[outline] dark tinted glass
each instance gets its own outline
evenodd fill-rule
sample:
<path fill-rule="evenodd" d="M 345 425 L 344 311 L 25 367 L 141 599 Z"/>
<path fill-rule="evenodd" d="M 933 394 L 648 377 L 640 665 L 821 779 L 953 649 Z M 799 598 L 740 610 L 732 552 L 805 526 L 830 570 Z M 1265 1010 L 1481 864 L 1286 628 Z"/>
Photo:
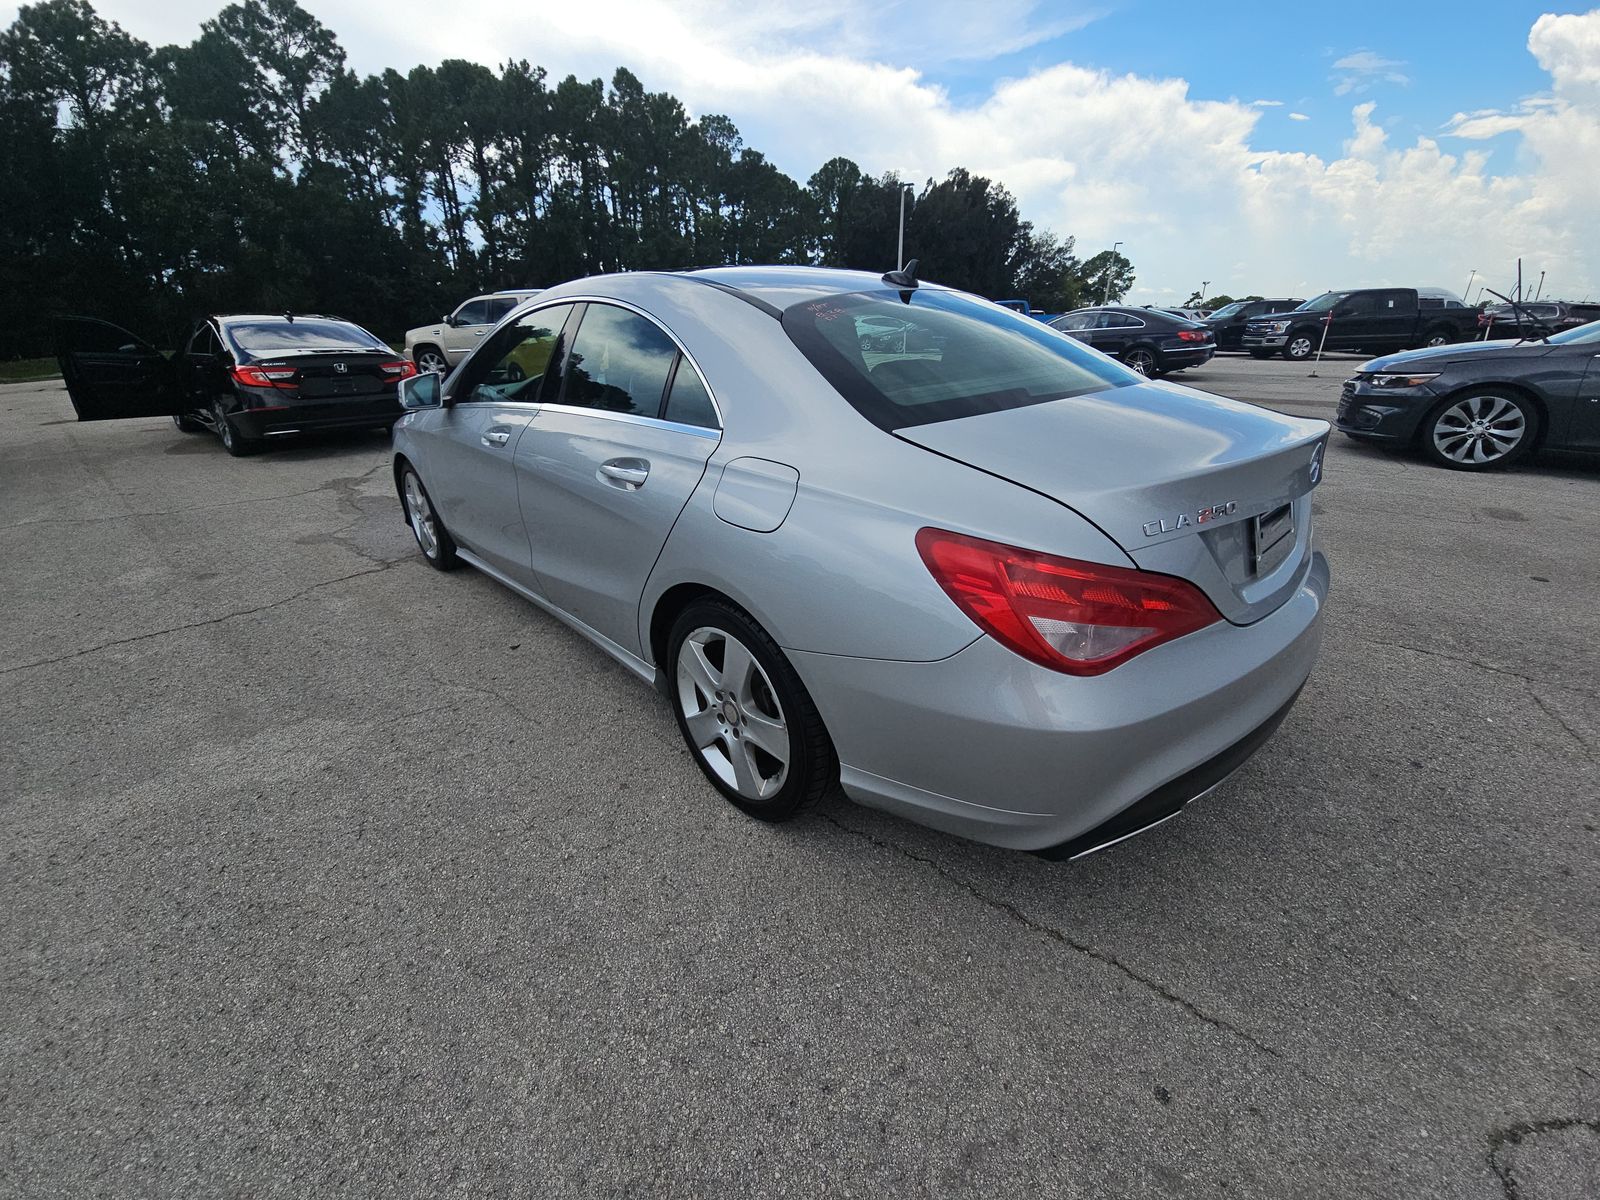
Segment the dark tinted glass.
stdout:
<path fill-rule="evenodd" d="M 385 345 L 365 330 L 348 322 L 306 317 L 290 321 L 284 318 L 266 318 L 254 321 L 229 321 L 224 330 L 237 352 L 256 357 L 278 353 L 322 350 L 339 351 L 367 351 L 388 349 Z"/>
<path fill-rule="evenodd" d="M 489 323 L 488 312 L 488 300 L 475 300 L 463 305 L 456 312 L 455 319 L 458 326 L 475 326 Z"/>
<path fill-rule="evenodd" d="M 464 399 L 469 402 L 537 402 L 542 399 L 541 386 L 552 360 L 559 352 L 560 336 L 574 305 L 556 305 L 527 313 L 494 333 L 491 341 L 478 351 L 462 382 L 466 389 Z"/>
<path fill-rule="evenodd" d="M 488 301 L 487 323 L 496 323 L 508 314 L 516 305 L 516 301 L 512 298 L 503 298 Z"/>
<path fill-rule="evenodd" d="M 630 311 L 603 304 L 590 304 L 582 318 L 569 360 L 562 402 L 570 405 L 655 417 L 660 413 L 663 391 L 678 348 L 658 326 Z"/>
<path fill-rule="evenodd" d="M 688 360 L 680 357 L 663 415 L 666 420 L 716 430 L 720 425 L 708 389 L 699 374 Z"/>
<path fill-rule="evenodd" d="M 885 430 L 1028 406 L 1138 382 L 1141 377 L 1035 320 L 949 292 L 917 289 L 906 302 L 896 293 L 835 295 L 790 306 L 782 318 L 785 332 L 823 377 L 863 415 Z M 862 345 L 865 330 L 880 328 L 874 316 L 910 325 L 905 348 L 867 350 Z"/>

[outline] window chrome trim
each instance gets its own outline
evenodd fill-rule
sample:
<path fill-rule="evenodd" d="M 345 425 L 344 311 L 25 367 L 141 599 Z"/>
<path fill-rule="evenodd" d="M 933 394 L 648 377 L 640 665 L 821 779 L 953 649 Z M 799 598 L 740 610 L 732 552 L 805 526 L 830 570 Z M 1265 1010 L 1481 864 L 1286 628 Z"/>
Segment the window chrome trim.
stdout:
<path fill-rule="evenodd" d="M 696 429 L 706 433 L 714 432 L 719 438 L 725 427 L 725 415 L 705 371 L 679 337 L 658 318 L 633 303 L 603 296 L 581 294 L 553 298 L 543 303 L 531 300 L 527 308 L 517 307 L 501 321 L 507 322 L 542 309 L 567 304 L 604 304 L 624 309 L 644 318 L 665 333 L 696 372 L 705 386 L 718 420 L 718 430 L 710 431 L 692 426 L 682 426 L 682 428 Z M 649 420 L 675 427 L 678 423 L 665 421 L 659 418 L 644 418 L 634 414 L 609 414 L 639 420 Z M 590 413 L 601 411 L 580 406 L 548 405 L 553 408 Z M 529 402 L 530 406 L 543 407 Z"/>
<path fill-rule="evenodd" d="M 686 424 L 635 413 L 626 413 L 558 403 L 537 403 L 528 405 L 537 409 L 574 415 L 596 417 L 602 419 L 642 425 L 695 435 L 720 442 L 722 430 Z"/>

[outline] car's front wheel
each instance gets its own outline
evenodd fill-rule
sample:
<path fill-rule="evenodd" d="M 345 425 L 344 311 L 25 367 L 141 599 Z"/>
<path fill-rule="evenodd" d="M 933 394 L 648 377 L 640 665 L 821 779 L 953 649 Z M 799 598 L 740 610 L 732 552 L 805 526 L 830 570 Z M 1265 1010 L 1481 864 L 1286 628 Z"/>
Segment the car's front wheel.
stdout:
<path fill-rule="evenodd" d="M 669 693 L 681 733 L 701 770 L 722 795 L 747 814 L 766 821 L 784 821 L 818 800 L 838 778 L 833 746 L 810 696 L 775 642 L 742 609 L 716 599 L 692 602 L 675 621 L 668 640 Z"/>
<path fill-rule="evenodd" d="M 402 470 L 400 487 L 408 523 L 411 527 L 418 546 L 429 564 L 439 570 L 452 570 L 459 564 L 455 543 L 434 508 L 428 493 L 415 469 L 408 462 Z"/>
<path fill-rule="evenodd" d="M 1290 333 L 1283 349 L 1284 357 L 1292 361 L 1303 361 L 1311 357 L 1317 348 L 1310 332 L 1302 330 Z"/>
<path fill-rule="evenodd" d="M 447 362 L 441 350 L 431 345 L 423 345 L 415 348 L 413 352 L 413 361 L 419 373 L 432 373 L 440 375 L 445 374 L 448 368 Z"/>
<path fill-rule="evenodd" d="M 1530 451 L 1538 433 L 1539 413 L 1527 399 L 1510 390 L 1484 387 L 1446 398 L 1431 411 L 1420 427 L 1421 448 L 1434 461 L 1446 467 L 1464 470 L 1482 470 L 1506 467 Z"/>

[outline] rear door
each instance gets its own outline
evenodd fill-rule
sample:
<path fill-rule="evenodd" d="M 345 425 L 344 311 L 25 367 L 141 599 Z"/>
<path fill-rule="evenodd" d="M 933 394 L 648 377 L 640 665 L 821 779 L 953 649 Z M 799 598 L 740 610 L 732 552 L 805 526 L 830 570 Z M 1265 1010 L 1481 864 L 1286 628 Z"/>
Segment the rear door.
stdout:
<path fill-rule="evenodd" d="M 1570 427 L 1569 443 L 1572 447 L 1593 450 L 1600 449 L 1600 343 L 1589 343 L 1581 348 L 1588 353 L 1587 366 L 1580 385 Z"/>
<path fill-rule="evenodd" d="M 587 304 L 570 347 L 559 402 L 545 406 L 515 448 L 519 498 L 535 569 L 553 603 L 623 649 L 640 656 L 638 610 L 644 584 L 671 529 L 699 481 L 720 438 L 720 423 L 704 380 L 664 328 L 635 310 L 598 302 Z"/>
<path fill-rule="evenodd" d="M 70 399 L 79 420 L 86 421 L 176 415 L 185 409 L 185 399 L 174 363 L 148 343 L 124 329 L 99 320 L 75 317 L 59 319 L 55 324 L 56 352 Z"/>

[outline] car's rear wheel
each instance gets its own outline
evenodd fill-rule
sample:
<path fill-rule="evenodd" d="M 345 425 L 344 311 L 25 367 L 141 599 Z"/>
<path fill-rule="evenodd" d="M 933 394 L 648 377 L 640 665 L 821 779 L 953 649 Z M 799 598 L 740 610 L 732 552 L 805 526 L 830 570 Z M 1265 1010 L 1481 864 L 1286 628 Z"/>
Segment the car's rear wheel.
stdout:
<path fill-rule="evenodd" d="M 725 798 L 749 815 L 765 821 L 784 821 L 817 801 L 837 780 L 837 765 L 832 744 L 808 692 L 773 640 L 743 610 L 723 601 L 693 601 L 676 619 L 668 639 L 669 694 L 680 730 L 700 769 Z"/>
<path fill-rule="evenodd" d="M 1130 347 L 1122 354 L 1122 362 L 1140 374 L 1153 378 L 1160 374 L 1155 354 L 1151 349 L 1141 346 Z"/>
<path fill-rule="evenodd" d="M 1311 357 L 1316 349 L 1316 343 L 1309 332 L 1301 330 L 1291 333 L 1286 341 L 1283 350 L 1284 357 L 1292 361 L 1303 361 Z"/>
<path fill-rule="evenodd" d="M 1439 326 L 1427 331 L 1424 344 L 1428 347 L 1436 347 L 1451 344 L 1454 340 L 1451 329 L 1446 326 Z"/>
<path fill-rule="evenodd" d="M 192 434 L 206 432 L 206 426 L 186 415 L 173 415 L 172 420 L 176 429 L 182 432 Z"/>
<path fill-rule="evenodd" d="M 459 565 L 456 545 L 433 507 L 427 491 L 414 467 L 408 464 L 403 469 L 401 477 L 401 490 L 407 519 L 419 548 L 430 565 L 440 570 L 448 571 Z"/>
<path fill-rule="evenodd" d="M 1485 470 L 1506 467 L 1528 453 L 1537 437 L 1540 416 L 1532 403 L 1515 392 L 1483 386 L 1445 399 L 1431 411 L 1420 427 L 1422 450 L 1439 465 L 1462 470 Z"/>
<path fill-rule="evenodd" d="M 448 364 L 441 350 L 431 345 L 423 345 L 413 348 L 413 362 L 420 373 L 432 373 L 442 375 L 447 371 Z"/>
<path fill-rule="evenodd" d="M 258 440 L 245 437 L 234 426 L 218 403 L 213 409 L 213 417 L 217 433 L 225 450 L 230 456 L 241 457 L 252 455 L 258 452 L 261 444 Z"/>

